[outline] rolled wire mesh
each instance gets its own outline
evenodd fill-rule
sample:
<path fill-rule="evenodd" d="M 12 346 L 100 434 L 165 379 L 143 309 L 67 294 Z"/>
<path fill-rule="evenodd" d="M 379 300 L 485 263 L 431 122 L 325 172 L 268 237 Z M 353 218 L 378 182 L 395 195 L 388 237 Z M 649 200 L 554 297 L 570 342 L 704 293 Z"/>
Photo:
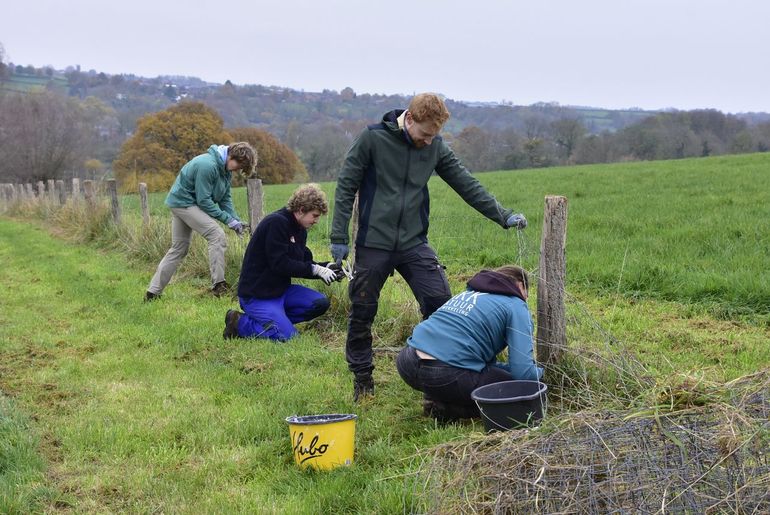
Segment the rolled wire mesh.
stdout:
<path fill-rule="evenodd" d="M 417 479 L 424 511 L 431 513 L 461 512 L 468 513 L 769 513 L 770 506 L 770 370 L 710 389 L 714 403 L 666 413 L 655 410 L 643 412 L 614 411 L 610 413 L 582 412 L 560 417 L 546 428 L 515 431 L 484 436 L 460 443 L 445 444 L 426 453 Z"/>

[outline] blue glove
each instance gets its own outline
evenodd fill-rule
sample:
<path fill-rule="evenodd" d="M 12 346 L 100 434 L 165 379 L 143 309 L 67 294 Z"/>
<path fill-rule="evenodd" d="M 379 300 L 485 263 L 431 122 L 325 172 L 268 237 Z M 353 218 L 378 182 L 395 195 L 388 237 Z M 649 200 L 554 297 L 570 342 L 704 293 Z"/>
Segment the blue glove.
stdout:
<path fill-rule="evenodd" d="M 228 227 L 235 231 L 238 236 L 242 235 L 245 229 L 245 228 L 244 224 L 240 221 L 234 218 L 229 222 L 227 223 Z"/>
<path fill-rule="evenodd" d="M 527 221 L 523 214 L 519 213 L 520 214 L 513 214 L 507 219 L 506 224 L 507 228 L 515 227 L 520 230 L 527 227 Z"/>
<path fill-rule="evenodd" d="M 330 246 L 330 252 L 333 260 L 338 264 L 348 257 L 349 253 L 349 248 L 347 244 L 332 243 Z"/>

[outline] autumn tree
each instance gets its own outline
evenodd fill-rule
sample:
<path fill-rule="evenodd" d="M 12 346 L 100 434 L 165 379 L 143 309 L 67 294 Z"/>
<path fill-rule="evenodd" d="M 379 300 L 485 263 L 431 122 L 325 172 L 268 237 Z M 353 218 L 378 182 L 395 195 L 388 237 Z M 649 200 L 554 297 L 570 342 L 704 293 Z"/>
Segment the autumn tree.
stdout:
<path fill-rule="evenodd" d="M 217 112 L 200 102 L 182 102 L 163 111 L 146 115 L 138 119 L 135 134 L 124 143 L 118 156 L 113 163 L 114 172 L 124 191 L 136 191 L 139 182 L 145 182 L 151 191 L 168 189 L 183 165 L 192 158 L 207 151 L 208 147 L 213 144 L 228 144 L 231 140 L 230 136 L 224 131 L 222 119 Z"/>
<path fill-rule="evenodd" d="M 251 144 L 257 151 L 258 158 L 257 169 L 257 176 L 267 184 L 273 184 L 308 181 L 307 169 L 294 152 L 267 131 L 251 127 L 240 128 L 228 129 L 232 141 L 245 141 Z M 239 184 L 243 181 L 239 178 L 233 182 Z"/>

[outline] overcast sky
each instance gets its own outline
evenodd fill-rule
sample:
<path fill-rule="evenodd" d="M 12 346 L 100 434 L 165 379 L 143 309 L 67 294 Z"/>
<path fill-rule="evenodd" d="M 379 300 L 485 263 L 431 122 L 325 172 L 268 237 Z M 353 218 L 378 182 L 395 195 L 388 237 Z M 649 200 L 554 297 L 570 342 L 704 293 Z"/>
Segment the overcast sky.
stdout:
<path fill-rule="evenodd" d="M 456 100 L 509 101 L 519 106 L 542 102 L 611 108 L 676 109 L 715 108 L 725 112 L 770 111 L 770 0 L 411 0 L 301 0 L 204 2 L 199 0 L 3 0 L 0 9 L 0 39 L 9 60 L 16 64 L 64 68 L 71 64 L 111 74 L 128 73 L 145 76 L 190 75 L 209 81 L 282 86 L 310 91 L 351 87 L 358 93 L 408 94 L 433 90 Z"/>

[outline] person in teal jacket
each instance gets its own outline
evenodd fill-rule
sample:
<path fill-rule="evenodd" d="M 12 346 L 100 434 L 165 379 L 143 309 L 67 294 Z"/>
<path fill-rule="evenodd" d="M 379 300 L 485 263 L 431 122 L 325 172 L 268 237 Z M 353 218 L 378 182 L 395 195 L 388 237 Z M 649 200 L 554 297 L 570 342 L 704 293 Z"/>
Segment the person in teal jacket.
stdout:
<path fill-rule="evenodd" d="M 416 326 L 396 360 L 397 370 L 406 383 L 424 394 L 423 412 L 443 422 L 479 416 L 479 411 L 471 397 L 471 392 L 480 386 L 507 380 L 540 380 L 544 370 L 537 366 L 533 354 L 533 324 L 526 302 L 528 295 L 528 278 L 526 272 L 518 266 L 507 265 L 493 270 L 482 270 L 468 281 L 466 290 L 451 298 L 428 318 Z M 497 356 L 507 348 L 507 362 L 497 362 Z"/>
<path fill-rule="evenodd" d="M 377 312 L 380 292 L 387 278 L 397 271 L 405 279 L 419 304 L 423 319 L 427 318 L 452 295 L 443 269 L 434 250 L 428 245 L 429 203 L 428 182 L 434 172 L 476 210 L 502 227 L 524 229 L 527 224 L 525 217 L 503 207 L 463 165 L 438 134 L 449 117 L 449 112 L 441 99 L 432 92 L 415 95 L 406 110 L 400 109 L 386 113 L 381 122 L 367 127 L 354 142 L 347 154 L 337 184 L 330 242 L 332 259 L 338 263 L 347 257 L 349 249 L 348 229 L 355 197 L 358 193 L 358 227 L 353 278 L 349 285 L 350 309 L 346 347 L 346 357 L 350 371 L 354 374 L 354 400 L 374 393 L 371 327 Z"/>
<path fill-rule="evenodd" d="M 145 300 L 150 301 L 159 297 L 188 251 L 193 231 L 202 235 L 208 241 L 208 252 L 213 295 L 220 296 L 230 289 L 225 280 L 225 252 L 227 244 L 224 232 L 217 221 L 226 225 L 240 236 L 244 230 L 244 225 L 236 214 L 231 197 L 231 182 L 232 172 L 240 170 L 244 175 L 250 175 L 256 163 L 256 152 L 249 143 L 239 142 L 228 145 L 211 145 L 207 152 L 194 158 L 182 167 L 165 201 L 172 214 L 172 242 L 171 247 L 160 262 L 145 294 Z"/>

